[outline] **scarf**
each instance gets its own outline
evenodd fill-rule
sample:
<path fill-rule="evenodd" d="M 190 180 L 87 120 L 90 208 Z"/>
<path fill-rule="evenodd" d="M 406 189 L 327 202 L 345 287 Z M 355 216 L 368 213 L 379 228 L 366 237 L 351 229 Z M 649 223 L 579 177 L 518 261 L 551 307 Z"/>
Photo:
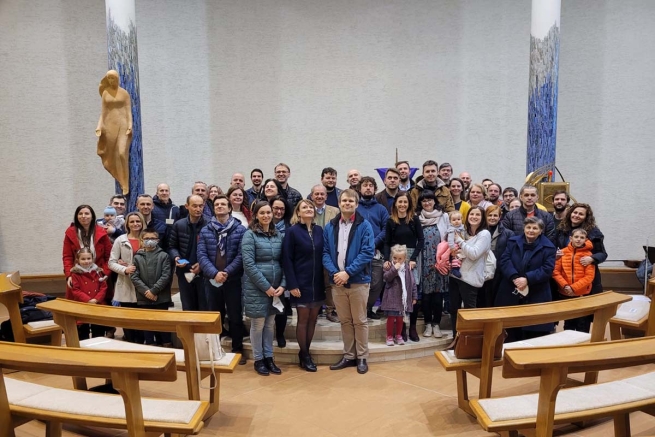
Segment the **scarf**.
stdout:
<path fill-rule="evenodd" d="M 406 279 L 405 272 L 407 267 L 406 263 L 403 263 L 398 271 L 398 275 L 400 279 L 402 288 L 402 302 L 403 308 L 402 313 L 403 317 L 406 313 L 407 303 L 407 294 Z"/>
<path fill-rule="evenodd" d="M 226 254 L 227 236 L 236 225 L 238 220 L 231 216 L 230 216 L 227 222 L 224 224 L 220 222 L 215 218 L 213 218 L 211 224 L 217 239 L 217 258 L 220 256 L 221 259 L 225 259 Z"/>
<path fill-rule="evenodd" d="M 429 212 L 422 210 L 419 216 L 419 219 L 423 227 L 429 226 L 436 225 L 443 214 L 443 212 L 436 209 L 432 210 L 434 211 Z"/>

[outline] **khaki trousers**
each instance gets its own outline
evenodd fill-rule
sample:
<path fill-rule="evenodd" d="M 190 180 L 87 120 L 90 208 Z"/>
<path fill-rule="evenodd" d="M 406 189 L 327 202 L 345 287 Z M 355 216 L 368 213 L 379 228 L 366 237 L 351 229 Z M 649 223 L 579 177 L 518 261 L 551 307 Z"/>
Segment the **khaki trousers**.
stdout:
<path fill-rule="evenodd" d="M 332 295 L 337 313 L 339 317 L 344 345 L 344 358 L 351 360 L 356 359 L 367 359 L 369 354 L 368 341 L 367 304 L 369 292 L 369 284 L 351 284 L 348 289 L 342 286 L 332 285 Z"/>

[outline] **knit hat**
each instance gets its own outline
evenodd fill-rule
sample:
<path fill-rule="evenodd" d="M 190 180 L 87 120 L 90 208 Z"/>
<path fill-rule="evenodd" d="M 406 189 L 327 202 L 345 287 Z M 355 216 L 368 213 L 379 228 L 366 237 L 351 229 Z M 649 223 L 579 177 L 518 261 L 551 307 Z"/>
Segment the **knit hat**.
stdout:
<path fill-rule="evenodd" d="M 107 206 L 104 210 L 104 213 L 102 214 L 110 214 L 115 216 L 117 213 L 115 208 L 111 206 Z"/>

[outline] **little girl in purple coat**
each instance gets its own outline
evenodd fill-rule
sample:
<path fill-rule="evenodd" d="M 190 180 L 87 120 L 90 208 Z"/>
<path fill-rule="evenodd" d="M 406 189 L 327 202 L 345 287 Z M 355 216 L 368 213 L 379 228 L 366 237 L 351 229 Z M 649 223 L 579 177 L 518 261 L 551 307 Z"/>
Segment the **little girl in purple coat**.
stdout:
<path fill-rule="evenodd" d="M 401 335 L 401 331 L 403 323 L 403 317 L 412 312 L 413 306 L 416 302 L 418 297 L 417 292 L 417 286 L 413 275 L 407 262 L 407 249 L 405 245 L 395 245 L 390 249 L 392 261 L 390 266 L 384 268 L 383 278 L 385 282 L 385 290 L 381 304 L 381 308 L 387 317 L 387 338 L 386 342 L 387 346 L 394 346 L 394 326 L 395 328 L 395 342 L 400 345 L 405 345 Z"/>

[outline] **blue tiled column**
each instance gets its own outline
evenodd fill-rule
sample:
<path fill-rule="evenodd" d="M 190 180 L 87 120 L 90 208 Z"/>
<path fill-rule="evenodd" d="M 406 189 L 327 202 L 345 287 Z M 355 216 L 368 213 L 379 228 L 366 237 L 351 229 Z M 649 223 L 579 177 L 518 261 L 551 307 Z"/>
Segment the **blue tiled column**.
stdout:
<path fill-rule="evenodd" d="M 560 20 L 561 0 L 532 0 L 532 17 L 530 47 L 530 63 L 528 129 L 526 174 L 537 170 L 546 173 L 550 170 L 554 170 L 556 154 L 557 114 L 558 88 L 558 69 L 560 38 Z"/>
<path fill-rule="evenodd" d="M 135 210 L 137 196 L 144 192 L 144 180 L 140 107 L 137 38 L 135 12 L 135 0 L 106 0 L 108 67 L 118 72 L 121 86 L 130 94 L 132 109 L 133 124 L 132 131 L 132 141 L 130 149 L 129 162 L 130 173 L 129 190 L 127 205 L 127 211 Z M 116 182 L 116 193 L 122 193 L 120 185 Z"/>

